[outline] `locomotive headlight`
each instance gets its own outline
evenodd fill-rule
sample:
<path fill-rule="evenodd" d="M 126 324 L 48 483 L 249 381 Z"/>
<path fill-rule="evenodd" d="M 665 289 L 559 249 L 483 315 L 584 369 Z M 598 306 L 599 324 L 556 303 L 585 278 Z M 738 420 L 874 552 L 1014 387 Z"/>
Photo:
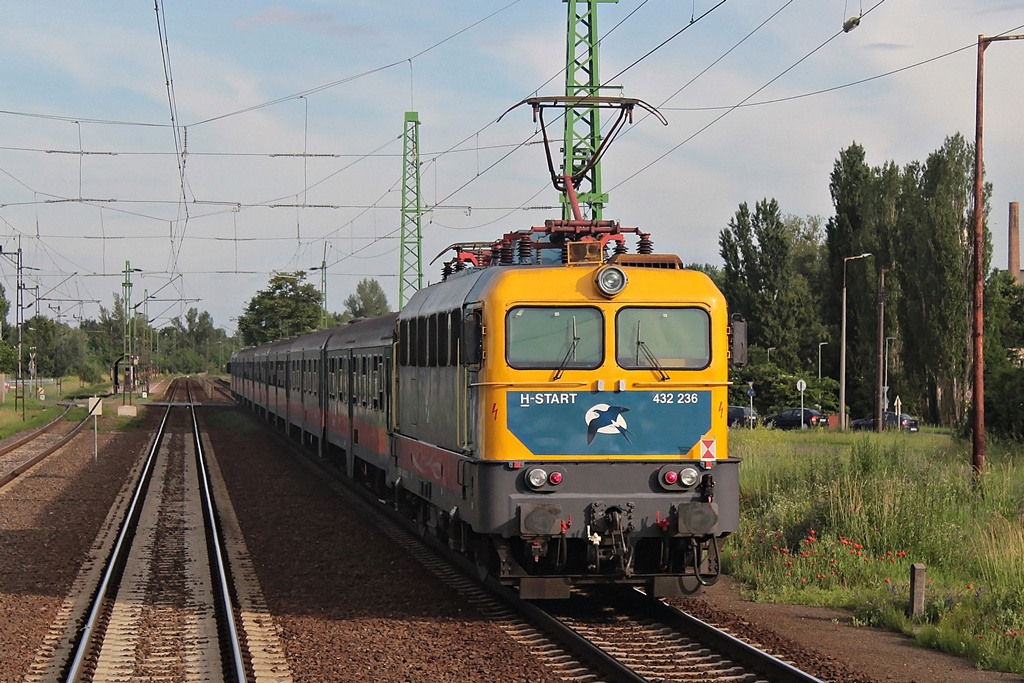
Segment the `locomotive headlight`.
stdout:
<path fill-rule="evenodd" d="M 695 468 L 689 467 L 682 468 L 679 473 L 679 481 L 682 486 L 688 488 L 694 486 L 697 482 L 699 478 L 699 473 Z"/>
<path fill-rule="evenodd" d="M 526 475 L 527 484 L 534 489 L 538 489 L 542 487 L 547 483 L 548 475 L 544 469 L 538 468 L 532 468 Z"/>
<path fill-rule="evenodd" d="M 617 295 L 624 289 L 628 281 L 625 272 L 618 267 L 614 266 L 607 266 L 599 271 L 596 278 L 596 283 L 598 288 L 602 294 L 608 297 L 612 297 Z"/>

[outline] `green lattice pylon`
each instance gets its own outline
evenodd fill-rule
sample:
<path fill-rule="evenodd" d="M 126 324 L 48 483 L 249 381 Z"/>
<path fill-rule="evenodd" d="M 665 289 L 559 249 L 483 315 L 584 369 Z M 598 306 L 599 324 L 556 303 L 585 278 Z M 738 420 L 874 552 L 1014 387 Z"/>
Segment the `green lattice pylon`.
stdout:
<path fill-rule="evenodd" d="M 402 190 L 399 300 L 398 304 L 400 309 L 404 307 L 413 293 L 422 287 L 423 276 L 422 261 L 422 239 L 420 190 L 419 121 L 417 112 L 406 112 L 403 139 L 403 173 Z"/>
<path fill-rule="evenodd" d="M 571 97 L 596 97 L 601 95 L 598 65 L 599 37 L 597 27 L 597 4 L 604 2 L 617 2 L 617 0 L 564 0 L 568 5 L 568 20 L 565 95 Z M 599 147 L 601 142 L 599 110 L 595 107 L 566 107 L 565 115 L 563 174 L 572 174 L 583 168 Z M 589 218 L 601 221 L 604 204 L 608 202 L 608 196 L 602 192 L 600 162 L 580 180 L 577 191 L 580 208 L 589 207 Z M 562 196 L 563 219 L 572 219 L 572 211 L 567 196 Z"/>

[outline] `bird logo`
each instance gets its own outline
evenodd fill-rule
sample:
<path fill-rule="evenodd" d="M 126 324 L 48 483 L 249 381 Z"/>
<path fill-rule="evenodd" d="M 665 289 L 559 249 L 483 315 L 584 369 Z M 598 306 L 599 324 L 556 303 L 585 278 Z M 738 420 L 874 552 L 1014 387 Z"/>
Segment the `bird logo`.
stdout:
<path fill-rule="evenodd" d="M 586 412 L 585 419 L 588 425 L 587 440 L 589 446 L 597 434 L 621 434 L 627 442 L 632 443 L 629 437 L 630 432 L 627 428 L 627 423 L 622 413 L 628 412 L 628 408 L 599 403 L 593 406 Z"/>

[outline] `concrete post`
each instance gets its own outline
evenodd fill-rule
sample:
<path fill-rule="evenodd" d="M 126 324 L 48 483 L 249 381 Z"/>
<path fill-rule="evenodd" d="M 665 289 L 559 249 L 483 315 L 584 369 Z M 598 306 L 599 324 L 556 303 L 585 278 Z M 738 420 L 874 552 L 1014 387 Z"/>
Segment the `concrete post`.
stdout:
<path fill-rule="evenodd" d="M 926 578 L 926 566 L 922 563 L 914 563 L 911 565 L 910 580 L 910 599 L 909 616 L 913 618 L 918 618 L 924 615 L 924 601 Z"/>

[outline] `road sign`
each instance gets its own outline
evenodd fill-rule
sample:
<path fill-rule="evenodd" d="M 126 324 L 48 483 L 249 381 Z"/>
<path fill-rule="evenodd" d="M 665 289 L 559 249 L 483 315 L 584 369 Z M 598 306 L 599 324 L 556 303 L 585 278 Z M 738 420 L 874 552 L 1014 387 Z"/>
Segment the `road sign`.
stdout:
<path fill-rule="evenodd" d="M 801 379 L 797 383 L 797 388 L 801 394 L 801 429 L 806 429 L 807 427 L 804 421 L 805 414 L 804 409 L 804 392 L 806 388 L 806 384 L 805 380 Z"/>

